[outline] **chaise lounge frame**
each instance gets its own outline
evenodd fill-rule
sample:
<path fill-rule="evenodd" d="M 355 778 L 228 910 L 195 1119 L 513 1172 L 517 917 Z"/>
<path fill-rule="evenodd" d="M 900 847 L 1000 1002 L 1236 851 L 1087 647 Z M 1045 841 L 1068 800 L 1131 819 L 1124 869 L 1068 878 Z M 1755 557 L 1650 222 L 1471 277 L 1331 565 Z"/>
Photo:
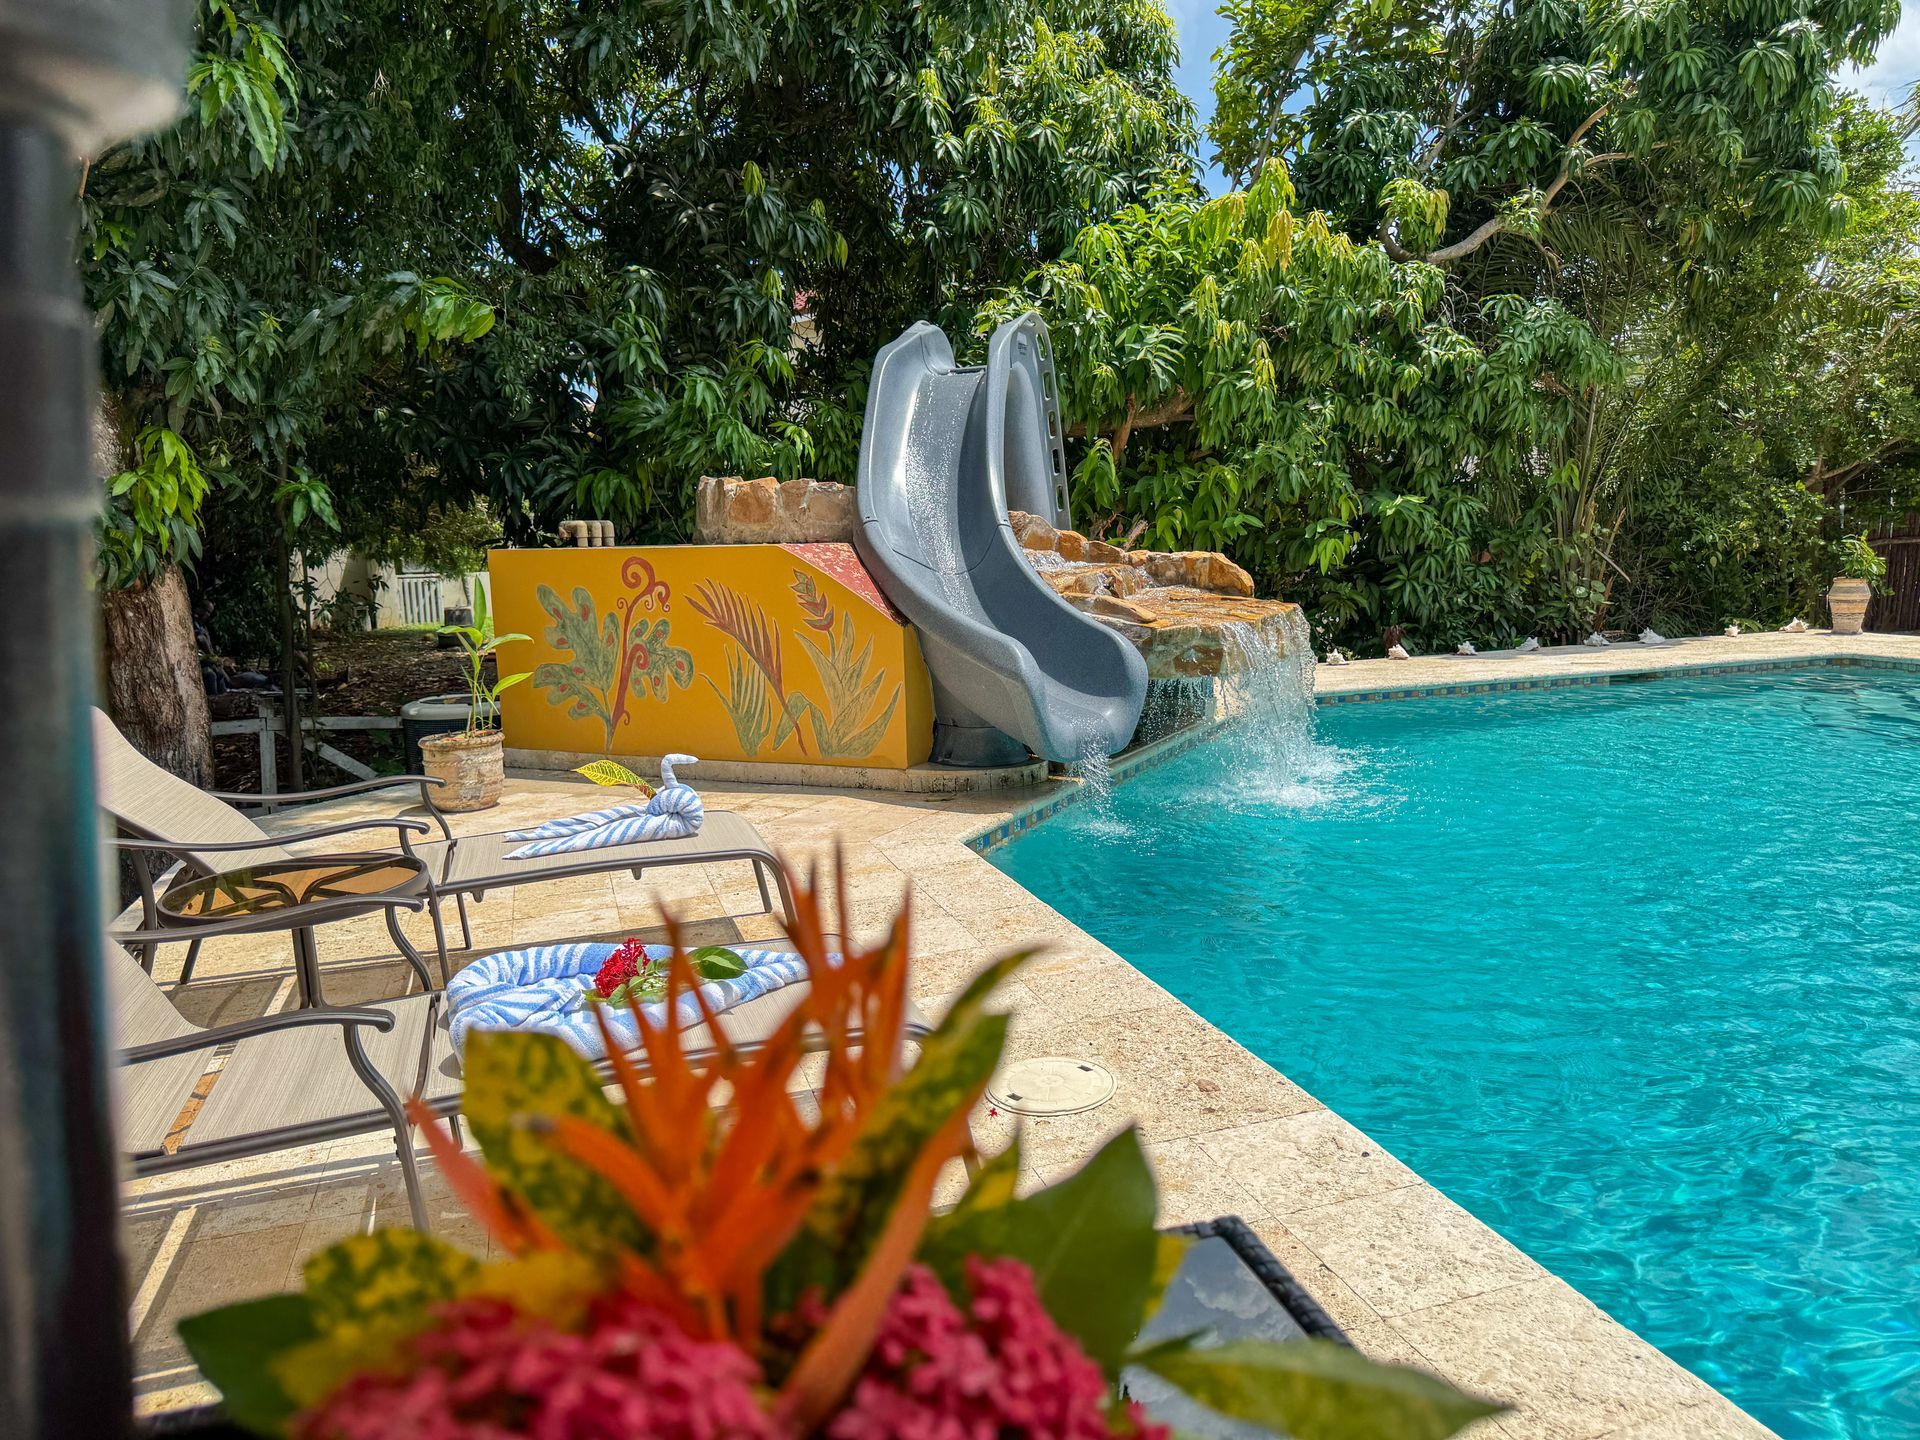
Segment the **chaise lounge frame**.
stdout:
<path fill-rule="evenodd" d="M 432 800 L 439 780 L 411 775 L 385 777 L 302 793 L 308 803 L 416 786 L 430 823 L 403 816 L 352 820 L 271 835 L 235 806 L 260 801 L 260 796 L 201 790 L 143 756 L 97 707 L 92 713 L 100 806 L 125 833 L 141 895 L 143 932 L 161 927 L 157 887 L 167 874 L 155 875 L 149 854 L 164 855 L 196 876 L 296 857 L 288 846 L 353 833 L 390 832 L 391 848 L 428 865 L 428 908 L 444 972 L 448 950 L 441 903 L 452 897 L 461 923 L 462 949 L 474 948 L 466 901 L 505 887 L 628 871 L 638 880 L 646 870 L 679 865 L 743 862 L 752 866 L 764 911 L 774 912 L 773 893 L 777 889 L 783 923 L 793 919 L 792 894 L 775 853 L 748 819 L 727 810 L 708 810 L 700 832 L 682 839 L 656 840 L 519 860 L 505 858 L 518 844 L 501 831 L 457 836 Z M 189 980 L 205 928 L 181 937 L 190 945 L 180 981 Z M 149 969 L 158 941 L 139 943 L 139 960 Z M 304 924 L 294 910 L 279 928 Z"/>

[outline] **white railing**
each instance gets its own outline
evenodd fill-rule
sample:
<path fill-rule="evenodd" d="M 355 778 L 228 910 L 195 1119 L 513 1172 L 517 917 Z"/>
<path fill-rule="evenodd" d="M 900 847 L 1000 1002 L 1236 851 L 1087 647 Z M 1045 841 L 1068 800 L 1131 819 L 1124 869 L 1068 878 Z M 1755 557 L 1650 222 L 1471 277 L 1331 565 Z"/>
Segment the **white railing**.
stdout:
<path fill-rule="evenodd" d="M 416 574 L 402 573 L 397 578 L 398 599 L 403 622 L 410 626 L 439 625 L 443 617 L 441 598 L 441 577 L 436 574 Z"/>

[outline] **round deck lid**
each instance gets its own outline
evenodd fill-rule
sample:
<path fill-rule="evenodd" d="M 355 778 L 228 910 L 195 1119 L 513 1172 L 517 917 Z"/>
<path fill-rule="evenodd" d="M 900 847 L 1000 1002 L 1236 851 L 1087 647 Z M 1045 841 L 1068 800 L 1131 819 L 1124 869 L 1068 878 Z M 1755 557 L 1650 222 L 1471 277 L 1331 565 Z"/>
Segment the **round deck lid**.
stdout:
<path fill-rule="evenodd" d="M 1096 1061 L 1069 1057 L 1049 1056 L 1019 1060 L 1003 1068 L 990 1083 L 986 1094 L 994 1106 L 1019 1114 L 1035 1116 L 1065 1115 L 1093 1109 L 1109 1100 L 1116 1090 L 1112 1073 Z"/>

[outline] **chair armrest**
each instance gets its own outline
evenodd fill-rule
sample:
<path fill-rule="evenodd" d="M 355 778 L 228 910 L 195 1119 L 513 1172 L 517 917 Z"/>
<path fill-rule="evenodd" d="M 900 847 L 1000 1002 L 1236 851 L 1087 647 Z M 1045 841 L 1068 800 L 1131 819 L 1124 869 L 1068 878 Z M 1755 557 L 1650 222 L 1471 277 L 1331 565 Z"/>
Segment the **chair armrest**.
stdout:
<path fill-rule="evenodd" d="M 419 911 L 427 907 L 427 896 L 333 897 L 283 909 L 202 924 L 153 927 L 107 932 L 107 937 L 116 943 L 133 945 L 183 943 L 238 934 L 272 932 L 327 923 L 398 908 Z"/>
<path fill-rule="evenodd" d="M 403 848 L 407 834 L 430 835 L 433 828 L 423 821 L 397 818 L 349 821 L 298 831 L 267 835 L 259 839 L 225 842 L 180 841 L 140 838 L 116 839 L 111 842 L 116 848 L 141 851 L 156 851 L 180 855 L 199 853 L 212 854 L 265 849 L 337 835 L 377 829 L 393 829 L 401 835 Z"/>
<path fill-rule="evenodd" d="M 129 1048 L 121 1052 L 120 1063 L 128 1065 L 184 1054 L 260 1035 L 317 1024 L 339 1025 L 349 1028 L 363 1026 L 382 1031 L 390 1031 L 395 1023 L 393 1015 L 379 1010 L 343 1007 L 330 1009 L 310 1008 L 283 1012 L 198 1031 L 192 1034 Z"/>
<path fill-rule="evenodd" d="M 433 777 L 407 774 L 382 777 L 320 789 L 278 793 L 270 795 L 248 792 L 207 792 L 217 799 L 230 804 L 269 804 L 306 803 L 345 797 L 403 785 L 420 785 L 424 802 L 428 792 L 425 787 L 439 787 L 447 782 Z"/>

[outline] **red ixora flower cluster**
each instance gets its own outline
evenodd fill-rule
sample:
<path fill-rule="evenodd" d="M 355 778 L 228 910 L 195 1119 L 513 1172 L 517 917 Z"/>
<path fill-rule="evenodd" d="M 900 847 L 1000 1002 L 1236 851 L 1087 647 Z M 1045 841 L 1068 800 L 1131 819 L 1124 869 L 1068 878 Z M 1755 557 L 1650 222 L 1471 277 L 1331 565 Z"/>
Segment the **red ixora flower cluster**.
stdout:
<path fill-rule="evenodd" d="M 890 1303 L 875 1348 L 845 1407 L 827 1423 L 829 1440 L 1079 1440 L 1169 1440 L 1169 1429 L 1148 1423 L 1132 1405 L 1116 1425 L 1109 1411 L 1109 1391 L 1101 1370 L 1054 1322 L 1038 1298 L 1030 1269 L 1017 1260 L 970 1258 L 966 1264 L 970 1304 L 964 1314 L 930 1270 L 914 1265 Z"/>
<path fill-rule="evenodd" d="M 594 980 L 595 991 L 603 999 L 610 998 L 620 986 L 634 979 L 651 964 L 641 941 L 630 938 L 622 943 L 597 971 Z"/>
<path fill-rule="evenodd" d="M 779 1440 L 779 1432 L 754 1395 L 758 1366 L 736 1345 L 692 1340 L 665 1317 L 625 1295 L 613 1294 L 594 1302 L 585 1334 L 566 1333 L 494 1297 L 469 1299 L 440 1307 L 434 1327 L 408 1343 L 415 1367 L 405 1375 L 363 1374 L 349 1381 L 294 1423 L 293 1440 L 507 1440 L 511 1437 L 571 1440 Z"/>

